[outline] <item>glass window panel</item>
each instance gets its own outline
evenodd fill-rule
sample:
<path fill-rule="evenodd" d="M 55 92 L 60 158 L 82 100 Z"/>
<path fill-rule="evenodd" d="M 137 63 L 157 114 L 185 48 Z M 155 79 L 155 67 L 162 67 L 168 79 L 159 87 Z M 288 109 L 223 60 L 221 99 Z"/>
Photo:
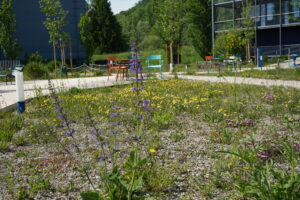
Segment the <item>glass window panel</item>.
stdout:
<path fill-rule="evenodd" d="M 268 17 L 267 15 L 267 20 L 273 20 L 273 15 L 275 12 L 274 6 L 275 7 L 273 3 L 268 3 L 267 6 L 267 13 Z"/>
<path fill-rule="evenodd" d="M 266 11 L 266 6 L 267 5 L 263 4 L 261 6 L 260 4 L 261 11 L 260 16 L 264 16 L 265 17 L 260 17 L 261 25 L 262 26 L 266 26 L 266 17 L 265 19 Z"/>
<path fill-rule="evenodd" d="M 229 6 L 230 7 L 226 7 L 216 6 L 215 9 L 215 21 L 219 21 L 232 20 L 233 18 L 233 8 Z"/>

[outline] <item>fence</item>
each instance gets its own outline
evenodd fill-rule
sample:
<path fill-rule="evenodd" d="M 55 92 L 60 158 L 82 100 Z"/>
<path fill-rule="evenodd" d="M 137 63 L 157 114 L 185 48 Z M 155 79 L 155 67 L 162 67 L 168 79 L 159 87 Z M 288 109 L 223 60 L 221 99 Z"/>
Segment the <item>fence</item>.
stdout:
<path fill-rule="evenodd" d="M 300 44 L 295 44 L 297 45 L 282 45 L 280 50 L 280 46 L 279 45 L 273 46 L 262 46 L 258 48 L 261 48 L 262 50 L 262 55 L 265 56 L 273 56 L 288 55 L 289 51 L 292 54 L 300 54 Z M 255 55 L 256 50 L 253 47 L 251 52 L 252 56 L 256 56 Z"/>
<path fill-rule="evenodd" d="M 4 72 L 12 71 L 16 65 L 20 65 L 20 60 L 0 60 L 0 71 L 6 71 Z"/>

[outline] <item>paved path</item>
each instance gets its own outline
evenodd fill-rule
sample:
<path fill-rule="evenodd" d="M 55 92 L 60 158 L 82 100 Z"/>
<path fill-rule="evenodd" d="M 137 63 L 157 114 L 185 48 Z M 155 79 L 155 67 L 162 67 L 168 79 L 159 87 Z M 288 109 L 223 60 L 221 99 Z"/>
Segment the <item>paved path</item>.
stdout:
<path fill-rule="evenodd" d="M 123 84 L 127 82 L 121 81 L 115 82 L 115 77 L 109 77 L 109 81 L 107 76 L 103 77 L 99 77 L 81 78 L 59 79 L 52 80 L 55 87 L 60 90 L 67 90 L 73 87 L 82 88 L 95 88 L 111 86 L 119 84 Z M 9 82 L 7 86 L 4 81 L 4 83 L 0 83 L 0 109 L 9 107 L 13 106 L 17 102 L 16 97 L 16 86 L 14 82 L 11 85 Z M 38 80 L 36 81 L 25 81 L 24 84 L 25 96 L 25 100 L 30 99 L 36 96 L 37 91 L 41 91 L 43 96 L 49 94 L 48 85 L 48 80 Z"/>

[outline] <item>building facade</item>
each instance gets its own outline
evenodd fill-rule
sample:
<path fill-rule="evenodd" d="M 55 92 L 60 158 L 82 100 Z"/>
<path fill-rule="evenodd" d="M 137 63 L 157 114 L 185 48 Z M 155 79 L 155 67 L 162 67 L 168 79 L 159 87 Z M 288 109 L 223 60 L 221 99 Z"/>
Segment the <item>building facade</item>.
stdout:
<path fill-rule="evenodd" d="M 41 11 L 39 5 L 39 0 L 13 0 L 13 8 L 17 23 L 17 28 L 15 36 L 19 43 L 22 47 L 22 51 L 20 55 L 20 59 L 23 60 L 25 59 L 27 55 L 37 52 L 42 56 L 49 60 L 53 60 L 53 47 L 51 43 L 49 43 L 49 36 L 48 32 L 43 23 L 45 19 L 45 15 Z M 68 11 L 68 15 L 67 18 L 68 24 L 64 31 L 70 34 L 71 42 L 72 56 L 75 63 L 78 62 L 84 58 L 84 50 L 80 43 L 80 37 L 78 27 L 79 20 L 81 15 L 86 11 L 87 5 L 85 0 L 62 0 L 61 2 L 64 10 Z M 67 47 L 66 52 L 66 57 L 69 58 L 69 50 Z M 61 50 L 57 49 L 57 57 L 60 58 L 60 51 Z M 0 54 L 0 59 L 5 59 L 1 53 Z"/>
<path fill-rule="evenodd" d="M 300 0 L 248 0 L 252 6 L 252 10 L 251 14 L 255 25 L 255 33 L 254 46 L 262 49 L 263 55 L 286 55 L 290 52 L 300 54 Z M 243 6 L 246 0 L 212 0 L 213 12 L 212 10 L 213 22 L 213 38 L 215 39 L 219 33 L 226 31 L 231 28 L 238 28 L 243 20 L 242 15 Z"/>

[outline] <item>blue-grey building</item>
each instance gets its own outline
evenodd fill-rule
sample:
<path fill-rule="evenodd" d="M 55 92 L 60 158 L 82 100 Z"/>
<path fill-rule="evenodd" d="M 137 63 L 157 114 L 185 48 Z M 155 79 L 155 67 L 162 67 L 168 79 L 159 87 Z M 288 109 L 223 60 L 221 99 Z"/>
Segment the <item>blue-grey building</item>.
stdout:
<path fill-rule="evenodd" d="M 254 48 L 258 47 L 261 48 L 264 55 L 287 55 L 289 51 L 292 53 L 300 53 L 300 0 L 249 0 L 252 4 L 252 17 L 255 24 L 255 32 Z M 242 9 L 243 3 L 247 0 L 213 0 L 213 31 L 214 39 L 218 33 L 222 32 L 234 27 L 238 28 L 243 20 L 242 15 Z"/>
<path fill-rule="evenodd" d="M 20 55 L 20 59 L 24 60 L 26 56 L 31 54 L 37 52 L 44 57 L 49 60 L 53 60 L 53 47 L 51 43 L 49 43 L 49 37 L 48 32 L 45 27 L 43 23 L 45 19 L 45 15 L 41 11 L 39 5 L 39 0 L 13 0 L 13 9 L 16 16 L 17 26 L 17 30 L 15 36 L 19 43 L 22 47 L 22 51 Z M 79 20 L 81 15 L 86 11 L 87 5 L 85 0 L 61 0 L 62 5 L 64 10 L 68 11 L 68 16 L 67 18 L 68 24 L 64 31 L 70 34 L 71 41 L 72 47 L 72 55 L 74 62 L 81 60 L 84 56 L 84 50 L 80 43 L 80 37 L 78 27 Z M 66 49 L 66 57 L 69 58 L 69 49 Z M 60 52 L 61 51 L 57 50 L 57 57 L 60 58 Z M 3 60 L 3 55 L 0 56 Z"/>

